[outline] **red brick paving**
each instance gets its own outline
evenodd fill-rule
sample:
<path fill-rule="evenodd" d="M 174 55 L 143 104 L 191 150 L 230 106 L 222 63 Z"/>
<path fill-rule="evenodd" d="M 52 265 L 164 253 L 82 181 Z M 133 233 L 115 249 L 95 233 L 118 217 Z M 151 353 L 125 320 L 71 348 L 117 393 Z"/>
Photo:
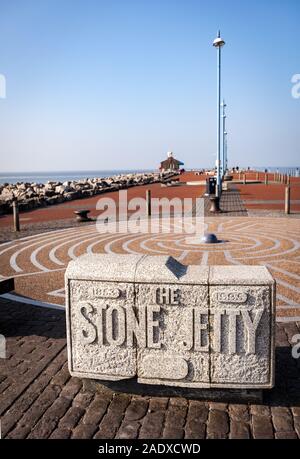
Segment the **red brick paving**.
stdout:
<path fill-rule="evenodd" d="M 241 199 L 244 200 L 246 208 L 253 209 L 269 209 L 284 210 L 285 190 L 286 185 L 277 183 L 266 185 L 263 183 L 259 184 L 255 183 L 244 184 L 236 184 L 235 186 L 240 192 Z M 300 200 L 300 182 L 291 185 L 291 200 Z M 291 204 L 291 211 L 300 212 L 300 203 L 296 204 Z M 277 200 L 282 202 L 277 203 L 267 202 L 270 201 L 277 201 Z M 260 203 L 251 203 L 251 201 L 263 201 Z"/>
<path fill-rule="evenodd" d="M 0 299 L 0 317 L 1 331 L 7 338 L 7 359 L 0 359 L 0 412 L 3 438 L 91 438 L 102 439 L 117 438 L 121 439 L 148 438 L 152 439 L 253 438 L 300 438 L 300 359 L 294 359 L 291 355 L 292 339 L 295 333 L 300 333 L 300 323 L 284 324 L 277 324 L 276 343 L 276 388 L 264 392 L 264 403 L 259 405 L 244 402 L 224 403 L 215 401 L 190 399 L 182 394 L 178 397 L 154 396 L 117 392 L 98 383 L 97 388 L 93 390 L 79 379 L 71 377 L 68 371 L 65 332 L 65 317 L 64 312 L 30 306 Z"/>
<path fill-rule="evenodd" d="M 75 221 L 74 211 L 81 208 L 90 209 L 91 211 L 89 215 L 91 217 L 95 217 L 99 215 L 101 211 L 96 210 L 96 205 L 99 199 L 104 198 L 112 198 L 117 204 L 118 209 L 119 191 L 109 192 L 89 198 L 79 199 L 57 205 L 40 208 L 20 213 L 20 220 L 21 224 L 51 221 L 53 220 L 68 219 L 73 217 Z M 127 190 L 128 196 L 128 200 L 138 197 L 145 197 L 147 188 L 151 190 L 151 196 L 154 198 L 160 198 L 165 197 L 171 199 L 175 197 L 184 198 L 195 198 L 200 197 L 204 194 L 205 186 L 190 186 L 184 185 L 171 187 L 161 186 L 161 184 L 150 184 L 152 185 L 147 185 L 131 187 Z M 12 228 L 13 222 L 12 215 L 0 216 L 0 227 L 11 226 Z"/>
<path fill-rule="evenodd" d="M 105 197 L 111 198 L 118 203 L 119 192 L 109 192 L 104 194 L 63 203 L 58 205 L 36 209 L 26 212 L 20 213 L 21 224 L 32 223 L 74 218 L 74 210 L 81 208 L 86 208 L 91 210 L 90 217 L 96 217 L 101 212 L 96 210 L 96 204 L 100 198 Z M 245 185 L 239 183 L 234 186 L 241 192 L 241 197 L 245 202 L 247 208 L 256 209 L 268 209 L 280 210 L 284 209 L 284 202 L 276 204 L 269 203 L 265 201 L 280 200 L 284 201 L 285 185 L 272 182 L 273 174 L 269 174 L 270 179 L 269 186 L 262 183 L 249 183 Z M 147 189 L 151 189 L 152 197 L 157 198 L 165 197 L 171 199 L 175 197 L 183 198 L 185 197 L 194 198 L 201 197 L 205 191 L 205 185 L 184 185 L 169 187 L 161 186 L 161 184 L 152 184 L 148 185 L 130 187 L 127 191 L 129 200 L 135 197 L 145 197 Z M 197 181 L 205 181 L 208 176 L 204 174 L 198 175 L 193 171 L 182 174 L 178 178 L 181 183 Z M 291 177 L 291 200 L 300 200 L 300 178 Z M 0 216 L 0 227 L 12 226 L 12 215 Z M 256 172 L 250 172 L 246 174 L 247 180 L 256 180 Z M 292 204 L 292 211 L 296 212 L 300 212 L 300 204 Z M 253 201 L 264 201 L 260 204 L 250 204 L 251 199 Z M 259 180 L 264 180 L 264 173 L 259 173 Z M 239 180 L 239 174 L 234 174 L 234 179 Z"/>

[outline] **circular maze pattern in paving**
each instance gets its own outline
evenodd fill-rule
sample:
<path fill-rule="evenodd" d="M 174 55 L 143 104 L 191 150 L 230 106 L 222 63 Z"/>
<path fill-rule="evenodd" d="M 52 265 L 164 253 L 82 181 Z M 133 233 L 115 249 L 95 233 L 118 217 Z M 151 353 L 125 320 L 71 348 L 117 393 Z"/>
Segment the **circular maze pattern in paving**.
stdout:
<path fill-rule="evenodd" d="M 261 264 L 267 266 L 277 281 L 277 320 L 300 320 L 300 241 L 299 220 L 288 218 L 215 217 L 205 219 L 206 231 L 214 232 L 221 242 L 213 245 L 199 243 L 195 244 L 186 244 L 185 235 L 173 232 L 154 234 L 102 234 L 98 232 L 95 224 L 44 233 L 5 243 L 0 245 L 0 278 L 15 277 L 15 290 L 14 294 L 41 302 L 59 305 L 64 305 L 64 271 L 69 261 L 85 253 L 113 253 L 126 254 L 133 253 L 155 255 L 165 254 L 171 255 L 185 264 L 220 265 L 252 265 Z"/>

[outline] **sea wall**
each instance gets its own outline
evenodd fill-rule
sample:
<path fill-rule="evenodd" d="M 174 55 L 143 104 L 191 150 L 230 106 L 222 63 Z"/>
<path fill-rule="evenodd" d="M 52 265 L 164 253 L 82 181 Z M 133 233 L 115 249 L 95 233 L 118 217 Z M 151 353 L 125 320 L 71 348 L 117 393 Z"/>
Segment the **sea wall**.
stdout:
<path fill-rule="evenodd" d="M 89 197 L 112 191 L 116 191 L 134 186 L 138 186 L 155 183 L 167 183 L 174 175 L 174 173 L 167 173 L 147 173 L 125 174 L 102 178 L 88 178 L 83 180 L 59 182 L 60 181 L 49 181 L 45 184 L 37 183 L 26 183 L 20 182 L 13 184 L 5 183 L 0 185 L 0 215 L 7 214 L 12 212 L 12 204 L 15 199 L 18 202 L 20 211 L 30 210 L 35 208 L 53 205 L 77 199 Z"/>

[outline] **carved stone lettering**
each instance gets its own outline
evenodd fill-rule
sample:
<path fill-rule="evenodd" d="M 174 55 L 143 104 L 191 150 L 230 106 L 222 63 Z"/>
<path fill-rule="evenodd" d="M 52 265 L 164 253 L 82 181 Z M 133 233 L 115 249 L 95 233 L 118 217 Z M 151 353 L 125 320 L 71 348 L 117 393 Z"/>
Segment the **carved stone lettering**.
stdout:
<path fill-rule="evenodd" d="M 232 290 L 227 292 L 221 291 L 216 291 L 213 296 L 213 300 L 223 303 L 245 303 L 247 300 L 247 293 L 234 290 L 233 292 Z"/>
<path fill-rule="evenodd" d="M 267 269 L 261 266 L 243 266 L 239 267 L 223 266 L 210 267 L 194 266 L 186 267 L 168 257 L 125 256 L 109 255 L 82 256 L 69 264 L 66 274 L 68 352 L 71 375 L 103 379 L 122 379 L 137 376 L 140 383 L 175 385 L 186 387 L 269 388 L 273 386 L 274 376 L 274 315 L 275 283 Z"/>

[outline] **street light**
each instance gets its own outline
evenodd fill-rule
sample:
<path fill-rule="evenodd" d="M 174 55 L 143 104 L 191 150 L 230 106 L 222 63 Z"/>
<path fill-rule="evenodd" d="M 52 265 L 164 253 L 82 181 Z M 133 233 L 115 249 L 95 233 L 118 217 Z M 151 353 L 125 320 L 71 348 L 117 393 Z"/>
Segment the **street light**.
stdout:
<path fill-rule="evenodd" d="M 226 158 L 225 145 L 225 137 L 227 133 L 226 134 L 225 123 L 226 118 L 225 109 L 226 105 L 224 99 L 221 105 L 222 107 L 222 119 L 223 123 L 222 130 L 223 137 L 222 144 L 222 177 L 224 178 L 226 171 L 227 167 L 226 166 L 226 161 L 225 156 Z"/>
<path fill-rule="evenodd" d="M 225 131 L 224 134 L 224 153 L 225 163 L 224 161 L 225 167 L 224 165 L 225 169 L 225 175 L 228 168 L 228 164 L 227 151 L 227 131 Z"/>
<path fill-rule="evenodd" d="M 220 198 L 221 190 L 221 182 L 220 169 L 221 147 L 221 127 L 220 123 L 221 95 L 221 48 L 225 45 L 225 41 L 220 37 L 220 30 L 217 37 L 213 42 L 213 46 L 217 48 L 217 71 L 218 79 L 217 88 L 218 110 L 218 140 L 217 163 L 217 177 L 216 196 Z"/>

